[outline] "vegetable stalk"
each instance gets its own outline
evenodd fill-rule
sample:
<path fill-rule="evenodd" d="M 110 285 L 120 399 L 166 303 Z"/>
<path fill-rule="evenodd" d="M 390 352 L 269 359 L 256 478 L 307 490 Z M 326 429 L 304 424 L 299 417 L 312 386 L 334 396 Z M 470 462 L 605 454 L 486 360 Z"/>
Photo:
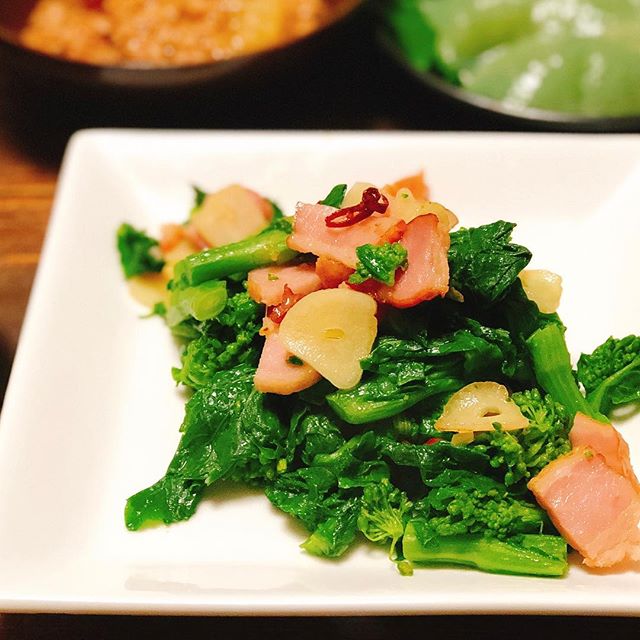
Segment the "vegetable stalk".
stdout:
<path fill-rule="evenodd" d="M 194 286 L 210 280 L 218 280 L 239 273 L 245 273 L 253 269 L 274 264 L 283 264 L 295 258 L 298 254 L 287 246 L 288 232 L 282 229 L 274 228 L 241 241 L 220 247 L 208 249 L 196 254 L 189 256 L 176 264 L 174 273 L 176 282 L 181 286 Z"/>
<path fill-rule="evenodd" d="M 562 330 L 555 324 L 549 324 L 534 332 L 526 342 L 531 355 L 537 380 L 544 390 L 557 402 L 563 405 L 573 414 L 580 412 L 601 421 L 608 422 L 606 418 L 593 409 L 580 390 L 574 377 L 569 354 Z"/>
<path fill-rule="evenodd" d="M 403 553 L 406 559 L 416 563 L 459 565 L 472 567 L 494 573 L 517 574 L 556 577 L 564 575 L 567 570 L 567 546 L 564 540 L 558 536 L 535 534 L 525 534 L 514 536 L 505 540 L 478 535 L 465 535 L 435 536 L 430 533 L 427 521 L 413 520 L 407 525 L 403 539 Z"/>

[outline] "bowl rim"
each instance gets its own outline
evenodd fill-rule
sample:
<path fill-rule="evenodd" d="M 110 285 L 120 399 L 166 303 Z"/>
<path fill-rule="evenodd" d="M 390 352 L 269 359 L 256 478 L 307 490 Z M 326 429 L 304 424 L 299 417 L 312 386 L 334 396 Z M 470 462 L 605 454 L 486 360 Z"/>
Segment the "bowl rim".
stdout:
<path fill-rule="evenodd" d="M 333 14 L 331 19 L 316 29 L 293 39 L 278 43 L 270 47 L 231 57 L 192 64 L 178 64 L 158 65 L 142 62 L 115 64 L 100 64 L 71 59 L 58 55 L 51 54 L 26 46 L 20 42 L 17 31 L 6 27 L 0 23 L 0 44 L 8 47 L 14 51 L 51 63 L 67 66 L 80 72 L 103 74 L 113 73 L 135 75 L 146 74 L 150 72 L 169 75 L 186 70 L 196 73 L 221 65 L 228 64 L 240 65 L 244 62 L 252 61 L 262 55 L 267 55 L 310 40 L 318 36 L 353 15 L 365 5 L 368 0 L 349 0 L 345 2 L 346 8 Z"/>
<path fill-rule="evenodd" d="M 478 94 L 450 82 L 440 75 L 432 71 L 421 71 L 412 66 L 393 37 L 386 28 L 382 27 L 378 29 L 378 39 L 395 61 L 421 83 L 457 101 L 480 109 L 486 112 L 500 115 L 511 119 L 531 123 L 571 127 L 588 130 L 603 131 L 615 129 L 620 130 L 638 129 L 640 125 L 640 112 L 636 115 L 588 116 L 568 112 L 538 109 L 534 108 L 518 109 L 510 107 L 501 101 Z"/>

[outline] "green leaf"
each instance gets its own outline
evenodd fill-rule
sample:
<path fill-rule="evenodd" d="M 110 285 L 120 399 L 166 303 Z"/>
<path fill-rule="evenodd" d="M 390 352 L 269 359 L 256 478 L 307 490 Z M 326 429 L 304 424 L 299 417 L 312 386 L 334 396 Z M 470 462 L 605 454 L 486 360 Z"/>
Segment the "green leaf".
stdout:
<path fill-rule="evenodd" d="M 462 229 L 450 234 L 451 244 L 449 253 L 450 279 L 451 285 L 463 294 L 464 298 L 486 305 L 492 304 L 500 300 L 517 279 L 519 273 L 528 265 L 532 255 L 525 247 L 512 243 L 511 235 L 516 224 L 503 221 L 498 221 L 493 223 L 474 228 Z"/>
<path fill-rule="evenodd" d="M 330 206 L 335 208 L 339 208 L 342 204 L 347 188 L 347 184 L 338 184 L 332 188 L 328 195 L 323 199 L 319 201 L 319 204 Z"/>
<path fill-rule="evenodd" d="M 126 278 L 151 272 L 160 272 L 165 264 L 158 249 L 158 241 L 146 235 L 144 231 L 136 229 L 127 223 L 123 223 L 117 230 L 117 246 L 120 256 L 121 264 Z"/>
<path fill-rule="evenodd" d="M 278 464 L 285 450 L 287 431 L 272 408 L 268 406 L 266 396 L 255 390 L 253 383 L 255 371 L 252 367 L 240 366 L 213 376 L 210 385 L 196 392 L 187 403 L 185 418 L 181 428 L 182 437 L 164 478 L 152 486 L 134 495 L 128 500 L 125 512 L 127 528 L 134 530 L 148 522 L 161 521 L 167 524 L 190 517 L 194 510 L 203 488 L 223 478 L 227 478 L 249 482 L 275 478 Z"/>
<path fill-rule="evenodd" d="M 357 521 L 360 508 L 360 500 L 355 498 L 337 505 L 332 511 L 332 515 L 319 525 L 307 540 L 299 546 L 312 555 L 335 558 L 343 555 L 355 538 L 357 530 Z"/>
<path fill-rule="evenodd" d="M 597 348 L 590 354 L 582 354 L 578 362 L 577 369 L 578 380 L 583 384 L 587 393 L 587 399 L 596 411 L 606 414 L 610 412 L 613 407 L 634 402 L 640 402 L 640 336 L 630 335 L 620 339 L 610 338 Z"/>
<path fill-rule="evenodd" d="M 407 251 L 404 246 L 399 243 L 387 243 L 382 245 L 365 244 L 356 248 L 356 254 L 358 258 L 355 271 L 349 278 L 349 282 L 353 284 L 360 284 L 369 279 L 373 279 L 389 286 L 395 285 L 396 272 L 399 268 L 406 269 L 407 263 Z"/>
<path fill-rule="evenodd" d="M 191 210 L 191 214 L 198 210 L 203 204 L 208 194 L 197 186 L 192 184 L 192 188 L 194 193 L 194 198 L 193 205 Z"/>

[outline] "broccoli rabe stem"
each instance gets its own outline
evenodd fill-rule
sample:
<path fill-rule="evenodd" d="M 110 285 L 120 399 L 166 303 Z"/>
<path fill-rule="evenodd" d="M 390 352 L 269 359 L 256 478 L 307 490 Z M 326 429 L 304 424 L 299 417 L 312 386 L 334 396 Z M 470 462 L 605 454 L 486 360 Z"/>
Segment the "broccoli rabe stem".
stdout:
<path fill-rule="evenodd" d="M 339 390 L 326 396 L 326 401 L 339 417 L 350 424 L 364 424 L 388 418 L 399 414 L 422 401 L 437 395 L 455 392 L 465 384 L 460 378 L 447 376 L 447 372 L 433 371 L 421 384 L 401 386 L 386 376 L 379 376 L 362 383 L 352 389 Z"/>
<path fill-rule="evenodd" d="M 485 571 L 496 573 L 558 577 L 564 575 L 567 570 L 567 544 L 561 537 L 541 534 L 522 534 L 503 540 L 477 535 L 460 535 L 442 536 L 422 535 L 421 528 L 428 529 L 428 523 L 421 521 L 411 521 L 407 525 L 403 539 L 403 553 L 406 559 L 416 563 L 460 565 L 473 567 Z"/>
<path fill-rule="evenodd" d="M 557 402 L 563 405 L 573 414 L 581 412 L 598 420 L 608 422 L 606 418 L 593 409 L 579 389 L 574 377 L 569 354 L 563 333 L 559 326 L 555 324 L 549 324 L 534 332 L 526 342 L 533 361 L 536 378 L 541 387 Z"/>
<path fill-rule="evenodd" d="M 174 279 L 181 286 L 194 286 L 210 280 L 217 280 L 238 273 L 245 273 L 253 269 L 274 264 L 282 264 L 288 262 L 299 254 L 288 248 L 287 241 L 289 233 L 281 229 L 272 229 L 238 242 L 215 248 L 208 249 L 196 254 L 189 256 L 175 265 Z"/>
<path fill-rule="evenodd" d="M 228 299 L 226 282 L 213 280 L 203 283 L 197 286 L 192 286 L 181 288 L 175 288 L 171 291 L 170 300 L 166 315 L 166 320 L 169 327 L 174 327 L 187 318 L 192 317 L 199 321 L 209 320 L 215 317 L 224 309 Z"/>
<path fill-rule="evenodd" d="M 365 424 L 390 417 L 396 415 L 430 396 L 428 390 L 422 389 L 405 393 L 400 397 L 387 400 L 364 399 L 358 395 L 358 388 L 351 390 L 334 392 L 326 397 L 327 402 L 339 417 L 350 424 Z"/>

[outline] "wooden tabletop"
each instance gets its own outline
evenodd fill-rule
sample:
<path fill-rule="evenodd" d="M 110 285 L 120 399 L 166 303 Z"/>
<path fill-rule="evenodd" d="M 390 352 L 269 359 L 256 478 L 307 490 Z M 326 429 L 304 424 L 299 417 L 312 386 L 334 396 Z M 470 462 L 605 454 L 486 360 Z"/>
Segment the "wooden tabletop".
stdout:
<path fill-rule="evenodd" d="M 12 136 L 9 124 L 11 112 L 7 104 L 7 84 L 5 79 L 0 77 L 0 139 L 0 390 L 0 406 L 16 346 L 24 312 L 35 272 L 53 198 L 57 173 L 57 163 L 44 163 L 33 157 L 21 146 L 20 141 Z"/>
<path fill-rule="evenodd" d="M 298 77 L 272 80 L 256 100 L 251 89 L 228 94 L 223 102 L 215 90 L 185 95 L 166 94 L 135 96 L 89 91 L 70 96 L 51 87 L 21 83 L 0 62 L 0 405 L 3 395 L 48 220 L 64 145 L 72 131 L 85 126 L 139 126 L 201 128 L 253 128 L 376 129 L 493 128 L 500 125 L 487 118 L 481 121 L 465 112 L 456 112 L 452 106 L 419 94 L 415 85 L 362 46 L 352 62 L 323 60 L 322 64 L 305 66 Z M 435 638 L 510 638 L 525 631 L 537 636 L 631 638 L 640 631 L 640 623 L 633 619 L 545 618 L 468 617 L 247 619 L 160 618 L 0 614 L 0 638 L 11 640 L 34 638 L 51 639 L 152 637 L 157 639 L 181 637 L 254 638 L 364 638 L 371 640 L 403 636 L 428 635 Z"/>

